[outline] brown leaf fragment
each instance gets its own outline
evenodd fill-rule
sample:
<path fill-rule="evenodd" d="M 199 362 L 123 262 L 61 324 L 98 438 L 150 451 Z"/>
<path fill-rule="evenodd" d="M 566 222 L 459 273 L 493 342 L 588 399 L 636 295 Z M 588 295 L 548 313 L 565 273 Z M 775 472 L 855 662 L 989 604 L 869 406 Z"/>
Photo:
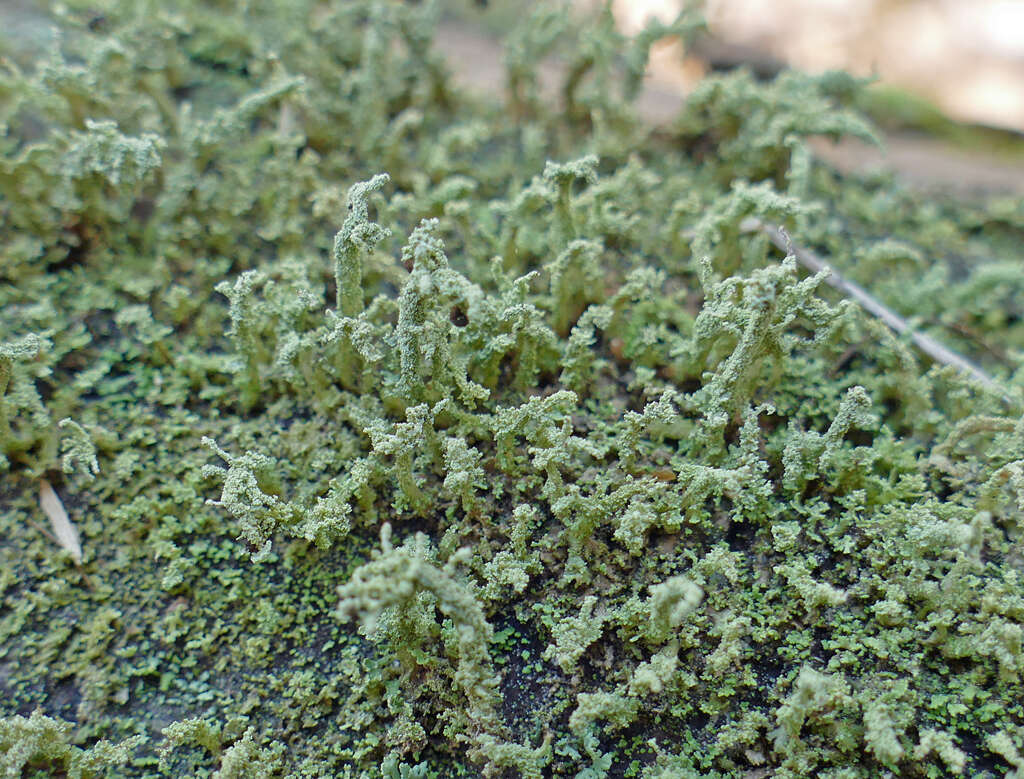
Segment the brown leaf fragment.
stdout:
<path fill-rule="evenodd" d="M 82 552 L 76 527 L 71 522 L 60 498 L 51 485 L 46 479 L 41 479 L 39 505 L 50 521 L 54 536 L 61 547 L 69 552 L 77 566 L 82 564 Z"/>

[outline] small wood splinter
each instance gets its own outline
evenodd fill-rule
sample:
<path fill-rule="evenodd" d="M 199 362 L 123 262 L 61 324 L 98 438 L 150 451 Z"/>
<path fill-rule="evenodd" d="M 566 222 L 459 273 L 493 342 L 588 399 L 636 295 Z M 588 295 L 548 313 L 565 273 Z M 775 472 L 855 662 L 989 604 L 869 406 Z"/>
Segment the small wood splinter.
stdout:
<path fill-rule="evenodd" d="M 69 553 L 77 566 L 81 566 L 83 556 L 77 530 L 71 521 L 60 498 L 51 485 L 46 479 L 41 479 L 40 484 L 40 492 L 39 503 L 42 510 L 50 520 L 54 540 L 65 550 Z"/>

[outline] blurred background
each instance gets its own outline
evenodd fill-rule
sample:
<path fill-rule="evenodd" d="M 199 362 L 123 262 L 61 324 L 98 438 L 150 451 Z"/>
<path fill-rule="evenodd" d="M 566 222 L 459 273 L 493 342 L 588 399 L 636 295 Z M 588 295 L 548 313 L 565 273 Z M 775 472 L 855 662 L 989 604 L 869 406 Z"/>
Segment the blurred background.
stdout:
<path fill-rule="evenodd" d="M 911 184 L 968 192 L 1024 194 L 1024 0 L 696 0 L 708 21 L 708 32 L 688 51 L 668 40 L 655 47 L 640 110 L 651 123 L 671 122 L 689 91 L 709 72 L 747 66 L 761 78 L 770 78 L 786 66 L 813 72 L 836 68 L 876 79 L 861 106 L 887 135 L 883 150 L 852 141 L 816 143 L 816 152 L 843 170 L 891 169 Z M 524 15 L 544 3 L 553 5 L 563 0 L 438 0 L 444 12 L 436 40 L 458 82 L 491 95 L 505 86 L 500 38 Z M 51 10 L 62 6 L 54 0 L 0 0 L 0 55 L 28 61 L 41 55 L 54 42 Z M 612 0 L 612 10 L 623 33 L 637 32 L 653 16 L 670 21 L 689 0 Z M 542 80 L 554 85 L 559 79 L 558 57 L 540 63 Z M 583 12 L 602 8 L 606 0 L 569 0 Z M 288 3 L 292 0 L 255 0 Z"/>
<path fill-rule="evenodd" d="M 910 185 L 965 194 L 1006 194 L 1024 198 L 1024 0 L 610 0 L 617 24 L 626 34 L 638 32 L 653 16 L 668 22 L 689 2 L 702 10 L 709 30 L 687 51 L 669 40 L 658 44 L 652 52 L 646 87 L 637 107 L 654 124 L 670 122 L 693 87 L 709 72 L 745 67 L 766 80 L 788 66 L 813 73 L 837 68 L 875 80 L 858 104 L 883 131 L 886 143 L 880 148 L 848 139 L 836 144 L 821 138 L 813 144 L 817 154 L 842 170 L 861 172 L 889 170 Z M 442 0 L 452 12 L 439 37 L 457 77 L 470 86 L 492 87 L 501 81 L 500 55 L 493 40 L 538 3 L 527 0 L 473 0 L 477 12 L 466 14 L 466 0 Z M 606 0 L 569 0 L 583 13 L 602 9 Z M 549 83 L 557 83 L 558 62 L 541 63 L 550 68 Z M 478 38 L 480 29 L 492 36 L 489 42 Z"/>
<path fill-rule="evenodd" d="M 773 60 L 812 72 L 840 68 L 861 76 L 877 75 L 880 84 L 903 88 L 926 99 L 953 119 L 1024 132 L 1024 0 L 706 0 L 704 5 L 710 33 L 717 46 L 709 44 L 703 53 L 709 56 L 731 57 L 769 65 Z M 682 8 L 682 0 L 614 0 L 615 14 L 624 31 L 638 31 L 652 15 L 668 21 Z M 659 78 L 684 84 L 708 66 L 707 57 L 692 56 L 682 61 L 663 50 L 651 68 Z M 600 5 L 592 0 L 576 0 L 583 6 Z"/>

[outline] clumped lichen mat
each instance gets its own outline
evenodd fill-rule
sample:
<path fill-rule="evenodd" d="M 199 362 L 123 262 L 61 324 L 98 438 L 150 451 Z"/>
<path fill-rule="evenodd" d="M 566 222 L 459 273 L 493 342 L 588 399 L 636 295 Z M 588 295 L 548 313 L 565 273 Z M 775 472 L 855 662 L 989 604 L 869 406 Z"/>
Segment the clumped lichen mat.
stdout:
<path fill-rule="evenodd" d="M 1008 197 L 967 204 L 906 191 L 887 177 L 842 178 L 809 155 L 807 136 L 874 135 L 857 110 L 864 86 L 844 74 L 786 74 L 762 83 L 743 71 L 709 76 L 672 124 L 653 133 L 632 111 L 650 44 L 667 34 L 689 41 L 701 25 L 694 14 L 623 40 L 605 13 L 582 25 L 557 4 L 533 3 L 507 36 L 505 97 L 498 105 L 456 91 L 431 36 L 443 8 L 434 3 L 342 2 L 164 3 L 73 0 L 63 10 L 61 39 L 34 65 L 8 58 L 0 85 L 0 527 L 0 764 L 8 776 L 348 776 L 911 777 L 1024 775 L 1023 518 L 1024 204 Z M 1006 391 L 995 393 L 928 359 L 740 224 L 750 216 L 780 225 L 928 334 L 976 360 Z M 53 485 L 82 537 L 81 566 L 50 537 L 37 501 L 43 478 Z M 534 65 L 552 52 L 565 68 L 556 108 L 544 99 Z"/>

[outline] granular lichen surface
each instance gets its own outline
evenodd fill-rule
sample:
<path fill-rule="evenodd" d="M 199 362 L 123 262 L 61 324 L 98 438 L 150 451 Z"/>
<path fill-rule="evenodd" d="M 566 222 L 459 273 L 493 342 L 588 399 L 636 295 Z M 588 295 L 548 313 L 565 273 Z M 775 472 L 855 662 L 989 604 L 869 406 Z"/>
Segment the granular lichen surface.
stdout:
<path fill-rule="evenodd" d="M 1024 202 L 1003 196 L 964 202 L 906 190 L 888 176 L 841 176 L 811 156 L 810 137 L 876 136 L 860 111 L 865 85 L 842 73 L 757 80 L 743 71 L 708 76 L 673 123 L 652 132 L 632 110 L 650 45 L 668 35 L 691 41 L 701 28 L 695 13 L 623 39 L 606 13 L 582 23 L 557 3 L 460 12 L 510 14 L 503 95 L 491 102 L 457 91 L 431 42 L 441 3 L 339 2 L 173 3 L 74 0 L 57 9 L 62 33 L 36 62 L 9 57 L 0 87 L 0 765 L 7 776 L 741 777 L 1024 776 L 1024 420 Z M 923 332 L 973 359 L 995 382 L 989 387 L 935 363 L 743 223 L 777 223 Z M 82 562 L 54 538 L 38 497 L 51 483 L 81 538 Z M 543 94 L 534 66 L 550 54 L 565 65 L 557 105 Z"/>

